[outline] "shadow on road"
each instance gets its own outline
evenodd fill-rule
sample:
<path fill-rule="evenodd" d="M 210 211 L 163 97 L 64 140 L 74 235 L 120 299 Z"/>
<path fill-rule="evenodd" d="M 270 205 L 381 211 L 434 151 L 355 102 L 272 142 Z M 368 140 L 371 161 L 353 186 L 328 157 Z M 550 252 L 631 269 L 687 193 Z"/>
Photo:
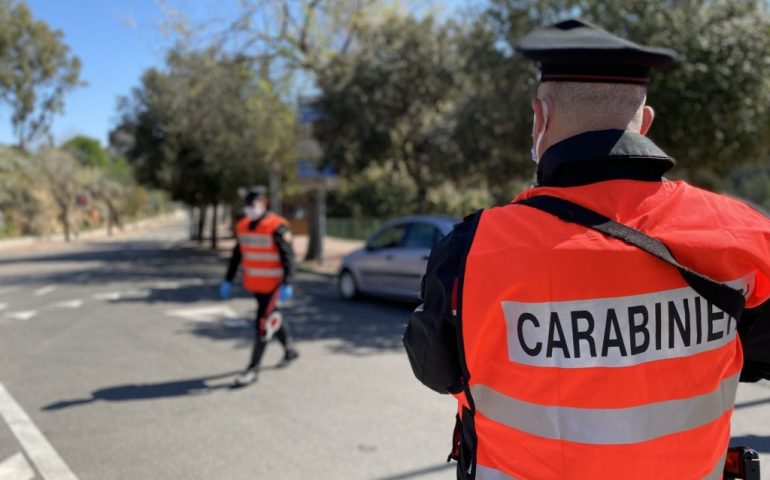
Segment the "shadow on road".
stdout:
<path fill-rule="evenodd" d="M 108 301 L 117 308 L 129 304 L 191 304 L 218 301 L 216 287 L 221 280 L 227 265 L 227 252 L 214 251 L 201 248 L 190 242 L 124 241 L 83 245 L 77 249 L 54 254 L 30 255 L 24 257 L 0 258 L 0 267 L 17 264 L 18 268 L 3 276 L 0 271 L 0 284 L 47 284 L 107 288 L 114 284 L 128 285 L 136 291 Z M 373 300 L 345 301 L 340 299 L 332 279 L 302 272 L 295 281 L 297 298 L 283 310 L 298 341 L 335 340 L 329 347 L 335 353 L 365 355 L 385 350 L 401 351 L 403 333 L 413 304 Z M 184 332 L 213 340 L 241 340 L 234 348 L 249 347 L 253 340 L 253 329 L 235 325 L 224 319 L 213 322 L 191 322 Z M 134 387 L 123 392 L 108 392 L 112 396 L 129 395 L 137 391 Z M 240 288 L 235 288 L 239 298 L 249 295 Z M 26 266 L 31 263 L 41 267 L 39 272 Z"/>
<path fill-rule="evenodd" d="M 213 285 L 220 280 L 225 268 L 226 260 L 220 252 L 204 249 L 191 242 L 182 242 L 167 244 L 160 241 L 133 241 L 86 245 L 87 249 L 47 255 L 20 256 L 0 259 L 0 268 L 28 264 L 44 267 L 51 263 L 54 272 L 47 268 L 38 271 L 33 267 L 16 270 L 20 272 L 0 275 L 0 283 L 18 285 L 45 283 L 58 285 L 105 286 L 115 283 L 138 283 L 152 281 L 176 281 L 194 279 L 209 279 Z M 199 291 L 181 297 L 183 301 L 194 301 L 198 298 L 207 300 L 212 294 L 199 287 Z M 160 292 L 157 301 L 166 300 L 165 292 Z M 201 293 L 207 293 L 201 296 L 195 296 Z"/>
<path fill-rule="evenodd" d="M 92 392 L 90 397 L 84 398 L 58 401 L 42 407 L 42 410 L 50 411 L 63 409 L 99 401 L 120 402 L 124 401 L 145 400 L 203 394 L 230 387 L 231 382 L 223 382 L 212 384 L 207 382 L 221 379 L 237 374 L 237 370 L 224 373 L 197 378 L 158 383 L 142 384 L 132 384 L 103 388 Z"/>
<path fill-rule="evenodd" d="M 766 454 L 770 453 L 770 436 L 745 435 L 745 436 L 732 437 L 730 441 L 730 446 L 742 446 L 749 447 L 757 451 L 757 452 Z"/>
<path fill-rule="evenodd" d="M 294 338 L 299 341 L 338 340 L 329 347 L 334 353 L 354 355 L 364 355 L 375 354 L 384 350 L 403 351 L 402 338 L 413 304 L 371 299 L 356 301 L 347 301 L 339 298 L 334 284 L 325 278 L 313 275 L 303 275 L 297 280 L 296 299 L 289 305 L 283 308 L 284 316 L 289 322 Z M 236 348 L 250 346 L 253 339 L 254 329 L 246 324 L 236 324 L 226 319 L 216 321 L 202 322 L 190 322 L 189 329 L 182 332 L 215 340 L 242 340 L 236 344 Z"/>
<path fill-rule="evenodd" d="M 763 399 L 749 401 L 738 403 L 735 405 L 735 409 L 738 409 L 751 407 L 770 403 L 770 398 L 765 398 Z"/>

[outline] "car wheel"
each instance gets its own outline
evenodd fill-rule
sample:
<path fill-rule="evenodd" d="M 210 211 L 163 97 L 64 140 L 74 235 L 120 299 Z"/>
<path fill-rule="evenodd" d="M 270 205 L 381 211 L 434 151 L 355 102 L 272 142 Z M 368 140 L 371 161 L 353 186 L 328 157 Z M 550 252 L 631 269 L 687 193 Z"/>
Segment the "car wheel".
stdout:
<path fill-rule="evenodd" d="M 355 299 L 358 295 L 358 290 L 357 286 L 356 281 L 352 273 L 348 270 L 344 270 L 339 276 L 338 285 L 338 289 L 341 297 L 345 299 Z"/>

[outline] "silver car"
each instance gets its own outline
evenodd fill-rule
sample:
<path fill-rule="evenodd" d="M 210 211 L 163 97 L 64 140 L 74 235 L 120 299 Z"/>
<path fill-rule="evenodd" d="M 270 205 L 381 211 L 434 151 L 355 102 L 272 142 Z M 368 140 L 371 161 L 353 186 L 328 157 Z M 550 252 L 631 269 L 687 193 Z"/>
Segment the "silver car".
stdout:
<path fill-rule="evenodd" d="M 350 253 L 343 259 L 338 279 L 339 294 L 344 298 L 351 299 L 361 294 L 394 297 L 413 300 L 420 298 L 421 280 L 425 272 L 431 248 L 451 231 L 457 220 L 447 217 L 428 215 L 417 215 L 398 218 L 388 222 L 367 239 L 366 247 Z"/>

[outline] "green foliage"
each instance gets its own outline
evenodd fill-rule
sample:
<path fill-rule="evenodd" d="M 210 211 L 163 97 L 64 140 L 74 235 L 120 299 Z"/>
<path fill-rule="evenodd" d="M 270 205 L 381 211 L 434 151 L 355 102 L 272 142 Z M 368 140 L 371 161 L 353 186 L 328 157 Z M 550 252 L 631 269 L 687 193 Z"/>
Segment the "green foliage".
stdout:
<path fill-rule="evenodd" d="M 35 192 L 35 185 L 34 172 L 30 160 L 24 153 L 14 149 L 4 148 L 0 150 L 0 210 L 3 222 L 0 231 L 3 236 L 28 235 L 46 233 L 41 229 L 41 225 L 37 220 L 43 216 L 43 204 Z"/>
<path fill-rule="evenodd" d="M 448 178 L 462 177 L 462 157 L 453 138 L 453 120 L 459 84 L 453 60 L 457 58 L 449 26 L 436 24 L 430 17 L 420 21 L 413 18 L 395 16 L 380 25 L 361 31 L 355 50 L 348 55 L 337 56 L 318 76 L 318 83 L 323 93 L 319 105 L 326 115 L 315 132 L 324 146 L 326 161 L 334 164 L 341 173 L 349 175 L 363 170 L 373 164 L 393 163 L 393 171 L 407 172 L 415 190 L 411 205 L 405 202 L 406 206 L 421 211 L 428 210 L 427 192 L 431 188 L 440 185 Z"/>
<path fill-rule="evenodd" d="M 743 166 L 736 169 L 727 177 L 726 185 L 727 191 L 737 196 L 747 200 L 769 211 L 770 211 L 770 165 L 755 165 Z"/>
<path fill-rule="evenodd" d="M 259 75 L 252 61 L 244 57 L 221 54 L 212 49 L 200 52 L 190 52 L 177 49 L 168 53 L 166 71 L 151 69 L 144 73 L 141 86 L 133 90 L 131 97 L 123 100 L 121 125 L 111 134 L 111 145 L 125 156 L 134 168 L 141 183 L 166 190 L 177 200 L 193 205 L 203 205 L 235 200 L 237 187 L 266 182 L 271 163 L 289 165 L 294 141 L 293 115 L 291 109 L 283 102 L 269 78 Z"/>
<path fill-rule="evenodd" d="M 96 139 L 80 135 L 72 138 L 64 143 L 61 148 L 69 152 L 77 158 L 81 165 L 86 166 L 100 168 L 106 168 L 110 162 L 109 154 L 103 149 L 99 141 Z"/>
<path fill-rule="evenodd" d="M 768 150 L 768 128 L 770 121 L 770 18 L 765 1 L 740 0 L 688 1 L 656 0 L 648 1 L 622 0 L 610 3 L 597 0 L 574 0 L 529 2 L 516 0 L 492 0 L 483 22 L 493 26 L 495 45 L 504 45 L 500 52 L 511 53 L 513 43 L 536 24 L 545 24 L 577 13 L 607 30 L 643 44 L 673 48 L 681 54 L 682 63 L 668 72 L 655 74 L 647 97 L 657 113 L 650 135 L 657 143 L 678 160 L 680 169 L 686 177 L 706 179 L 709 175 L 698 171 L 704 169 L 720 176 L 741 163 L 751 162 Z M 521 66 L 510 72 L 508 79 L 531 78 L 531 67 Z M 528 133 L 522 124 L 517 137 L 526 138 Z M 517 96 L 522 96 L 519 105 L 523 106 L 523 91 L 511 90 Z"/>
<path fill-rule="evenodd" d="M 744 191 L 757 202 L 764 202 L 764 173 L 741 166 L 768 158 L 770 151 L 770 17 L 765 0 L 617 0 L 489 0 L 479 12 L 455 23 L 372 10 L 386 3 L 373 0 L 351 3 L 332 0 L 279 0 L 275 2 L 244 1 L 228 39 L 238 52 L 253 47 L 253 61 L 259 65 L 260 78 L 290 78 L 297 69 L 309 73 L 320 90 L 325 119 L 314 129 L 323 146 L 325 162 L 333 164 L 346 180 L 340 190 L 330 195 L 330 213 L 357 217 L 398 215 L 418 211 L 458 212 L 485 202 L 506 202 L 532 180 L 535 168 L 529 157 L 532 122 L 530 103 L 536 88 L 536 65 L 514 53 L 513 44 L 530 30 L 571 16 L 581 16 L 607 30 L 643 44 L 670 47 L 680 52 L 683 61 L 670 71 L 656 74 L 649 88 L 649 102 L 658 113 L 649 136 L 679 162 L 672 175 L 715 190 L 726 188 Z M 150 184 L 163 186 L 185 201 L 216 187 L 232 183 L 213 167 L 207 145 L 230 145 L 233 141 L 215 142 L 213 133 L 204 143 L 185 133 L 184 121 L 200 126 L 199 111 L 206 111 L 194 92 L 208 84 L 213 99 L 218 94 L 212 83 L 171 81 L 178 71 L 188 72 L 187 78 L 200 78 L 193 65 L 181 66 L 170 59 L 168 72 L 148 72 L 135 103 L 153 107 L 135 109 L 132 121 L 124 122 L 139 147 L 132 150 L 130 161 Z M 214 72 L 226 57 L 214 56 L 212 61 L 197 56 L 193 63 Z M 244 179 L 247 172 L 224 160 L 221 164 Z M 253 179 L 265 174 L 265 162 L 259 159 L 262 170 L 251 172 Z M 364 12 L 381 13 L 375 21 L 366 22 Z M 189 107 L 186 114 L 175 114 L 181 104 Z M 262 28 L 254 20 L 268 20 Z M 202 126 L 200 132 L 216 131 Z"/>
<path fill-rule="evenodd" d="M 52 29 L 44 22 L 33 19 L 29 8 L 23 1 L 0 0 L 0 62 L 3 66 L 0 70 L 0 99 L 12 108 L 11 121 L 19 143 L 22 148 L 32 139 L 48 133 L 52 116 L 63 111 L 63 97 L 70 90 L 80 85 L 79 75 L 81 66 L 78 58 L 70 54 L 69 49 L 62 41 L 62 31 Z"/>
<path fill-rule="evenodd" d="M 413 212 L 413 206 L 416 200 L 417 191 L 413 182 L 407 172 L 392 164 L 371 164 L 349 181 L 343 183 L 338 190 L 329 193 L 327 212 L 329 216 L 336 217 L 377 218 L 388 218 L 407 214 Z"/>

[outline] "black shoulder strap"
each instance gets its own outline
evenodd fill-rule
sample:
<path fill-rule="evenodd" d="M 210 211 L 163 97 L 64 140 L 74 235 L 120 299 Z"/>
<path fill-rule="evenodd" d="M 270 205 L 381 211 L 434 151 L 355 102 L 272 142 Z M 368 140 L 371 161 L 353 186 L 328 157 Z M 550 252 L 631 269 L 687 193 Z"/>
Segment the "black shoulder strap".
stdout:
<path fill-rule="evenodd" d="M 660 241 L 642 232 L 612 220 L 596 212 L 564 199 L 546 195 L 541 195 L 516 202 L 551 214 L 564 221 L 579 224 L 598 231 L 608 236 L 621 240 L 626 243 L 635 246 L 676 267 L 684 279 L 691 287 L 708 301 L 735 319 L 739 319 L 744 308 L 745 300 L 741 292 L 681 265 L 673 256 L 668 248 Z"/>

